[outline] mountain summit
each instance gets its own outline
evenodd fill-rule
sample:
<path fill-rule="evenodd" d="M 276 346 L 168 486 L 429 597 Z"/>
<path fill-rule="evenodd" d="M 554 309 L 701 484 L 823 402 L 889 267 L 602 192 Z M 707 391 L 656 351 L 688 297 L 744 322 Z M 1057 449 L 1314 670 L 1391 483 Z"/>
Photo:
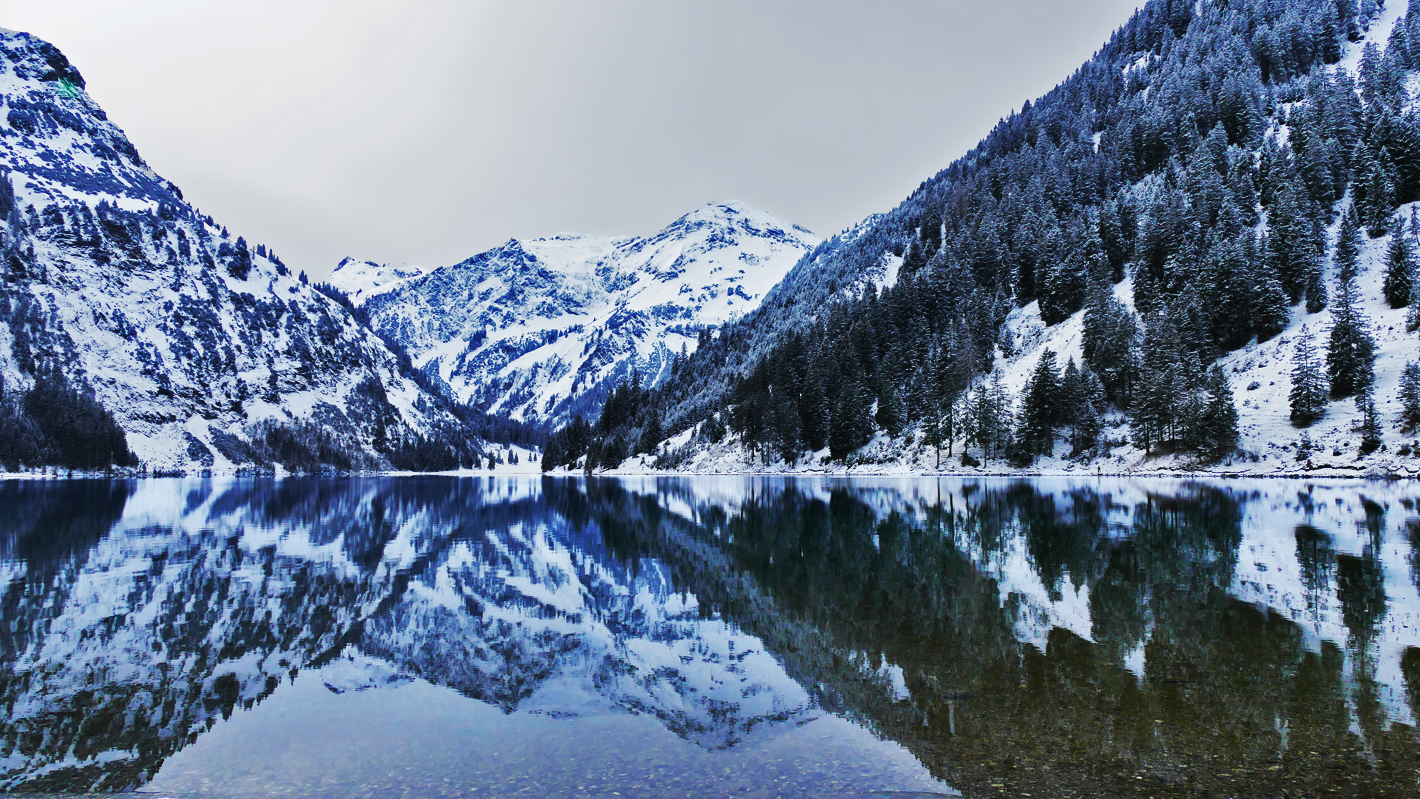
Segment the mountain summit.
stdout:
<path fill-rule="evenodd" d="M 763 296 L 820 240 L 811 233 L 741 203 L 705 204 L 649 237 L 598 237 L 567 234 L 525 241 L 515 239 L 454 265 L 419 276 L 348 259 L 332 274 L 331 283 L 364 307 L 373 329 L 407 349 L 416 364 L 429 376 L 449 385 L 460 400 L 526 421 L 564 422 L 576 414 L 595 414 L 611 386 L 632 375 L 651 385 L 668 375 L 679 356 L 696 350 L 703 334 L 758 307 Z"/>

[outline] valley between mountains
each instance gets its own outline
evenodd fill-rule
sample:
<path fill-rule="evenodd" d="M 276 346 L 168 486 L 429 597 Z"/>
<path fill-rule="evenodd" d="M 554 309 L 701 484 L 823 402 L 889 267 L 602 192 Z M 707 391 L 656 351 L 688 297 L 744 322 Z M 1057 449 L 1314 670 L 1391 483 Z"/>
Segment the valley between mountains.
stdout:
<path fill-rule="evenodd" d="M 0 465 L 6 473 L 308 473 L 465 470 L 540 473 L 1179 473 L 1413 476 L 1420 466 L 1420 6 L 1397 0 L 1231 0 L 1209 3 L 1152 0 L 1120 27 L 1091 60 L 1049 92 L 1002 120 L 977 147 L 916 187 L 900 205 L 827 238 L 737 201 L 708 203 L 641 235 L 519 238 L 451 265 L 408 266 L 345 258 L 325 280 L 309 278 L 247 232 L 229 231 L 154 170 L 86 92 L 83 76 L 56 46 L 26 33 L 0 31 Z"/>

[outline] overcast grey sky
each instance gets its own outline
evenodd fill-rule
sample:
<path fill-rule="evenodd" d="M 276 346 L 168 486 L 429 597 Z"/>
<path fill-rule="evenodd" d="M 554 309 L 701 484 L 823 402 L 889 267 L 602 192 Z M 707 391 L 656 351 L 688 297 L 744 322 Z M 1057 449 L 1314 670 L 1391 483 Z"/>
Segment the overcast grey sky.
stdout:
<path fill-rule="evenodd" d="M 188 199 L 249 240 L 269 244 L 293 267 L 324 275 L 344 256 L 442 266 L 509 239 L 558 233 L 648 234 L 703 202 L 738 199 L 826 236 L 896 204 L 921 182 L 978 142 L 999 118 L 1068 77 L 1141 3 L 1137 0 L 877 0 L 851 3 L 832 0 L 589 0 L 481 2 L 474 0 L 0 0 L 0 26 L 33 33 L 56 44 L 85 75 L 89 90 L 155 169 L 182 187 Z"/>

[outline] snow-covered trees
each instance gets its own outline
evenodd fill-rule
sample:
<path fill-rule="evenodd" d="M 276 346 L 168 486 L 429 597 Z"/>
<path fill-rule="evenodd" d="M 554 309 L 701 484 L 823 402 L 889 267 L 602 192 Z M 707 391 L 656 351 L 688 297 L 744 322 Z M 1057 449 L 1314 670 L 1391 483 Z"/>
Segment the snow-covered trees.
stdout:
<path fill-rule="evenodd" d="M 1056 371 L 1056 354 L 1047 349 L 1038 360 L 1036 368 L 1022 398 L 1021 423 L 1018 438 L 1024 451 L 1030 455 L 1049 454 L 1053 448 L 1056 427 L 1061 421 L 1063 407 L 1060 378 Z"/>
<path fill-rule="evenodd" d="M 966 428 L 968 441 L 980 448 L 986 460 L 1002 458 L 1013 445 L 1014 420 L 1011 409 L 1012 399 L 998 378 L 994 376 L 972 392 L 966 404 Z"/>
<path fill-rule="evenodd" d="M 1370 332 L 1369 323 L 1363 312 L 1356 305 L 1356 289 L 1353 281 L 1343 280 L 1339 284 L 1334 310 L 1334 323 L 1329 336 L 1326 360 L 1332 397 L 1337 399 L 1353 396 L 1369 388 L 1374 380 L 1375 344 Z"/>
<path fill-rule="evenodd" d="M 72 469 L 96 470 L 120 466 L 137 466 L 137 459 L 128 449 L 126 435 L 111 413 L 100 404 L 90 391 L 72 386 L 58 369 L 41 368 L 27 392 L 8 392 L 0 379 L 0 466 L 10 471 L 51 465 Z"/>
<path fill-rule="evenodd" d="M 1033 302 L 1048 329 L 1083 307 L 1079 373 L 1097 379 L 1104 391 L 1085 418 L 1066 421 L 1068 364 L 1031 361 L 1035 373 L 1021 386 L 1013 458 L 1054 451 L 1066 432 L 1074 451 L 1090 450 L 1091 426 L 1114 413 L 1127 414 L 1134 443 L 1152 453 L 1192 452 L 1210 458 L 1229 449 L 1225 393 L 1211 366 L 1227 353 L 1285 334 L 1294 312 L 1333 312 L 1323 360 L 1311 332 L 1292 377 L 1293 422 L 1304 427 L 1324 414 L 1329 396 L 1353 397 L 1374 383 L 1375 344 L 1361 306 L 1378 298 L 1358 296 L 1365 235 L 1391 235 L 1385 297 L 1393 306 L 1416 305 L 1414 235 L 1399 231 L 1396 208 L 1420 199 L 1420 119 L 1406 112 L 1403 69 L 1415 68 L 1420 6 L 1400 24 L 1395 53 L 1374 46 L 1359 75 L 1335 69 L 1348 29 L 1366 30 L 1333 0 L 1237 1 L 1221 4 L 1170 3 L 1180 25 L 1142 18 L 1130 23 L 1090 64 L 1046 97 L 1003 120 L 982 145 L 933 177 L 852 240 L 832 240 L 753 318 L 730 326 L 694 358 L 720 367 L 726 387 L 676 411 L 692 421 L 750 381 L 758 360 L 784 358 L 795 346 L 834 375 L 820 392 L 831 416 L 844 390 L 861 385 L 878 403 L 874 428 L 940 447 L 982 417 L 983 379 L 1001 358 L 1016 359 L 1022 325 L 1004 333 L 1007 315 L 1029 318 Z M 908 260 L 897 285 L 876 292 L 864 279 L 888 252 Z M 995 423 L 984 449 L 1001 445 Z M 813 394 L 786 383 L 782 389 L 800 397 Z M 691 397 L 690 385 L 667 390 Z M 1339 282 L 1326 279 L 1333 261 Z M 1420 309 L 1408 323 L 1420 330 Z"/>
<path fill-rule="evenodd" d="M 1405 429 L 1414 432 L 1420 425 L 1420 362 L 1411 361 L 1405 367 L 1400 379 L 1398 396 L 1401 406 L 1401 420 Z"/>
<path fill-rule="evenodd" d="M 1388 250 L 1383 285 L 1383 294 L 1388 304 L 1393 308 L 1404 307 L 1409 304 L 1414 283 L 1415 264 L 1411 244 L 1408 237 L 1398 230 L 1391 238 Z"/>
<path fill-rule="evenodd" d="M 1302 427 L 1310 426 L 1324 415 L 1328 401 L 1329 388 L 1318 358 L 1310 331 L 1304 326 L 1296 340 L 1293 351 L 1293 367 L 1291 372 L 1290 417 L 1293 424 Z"/>

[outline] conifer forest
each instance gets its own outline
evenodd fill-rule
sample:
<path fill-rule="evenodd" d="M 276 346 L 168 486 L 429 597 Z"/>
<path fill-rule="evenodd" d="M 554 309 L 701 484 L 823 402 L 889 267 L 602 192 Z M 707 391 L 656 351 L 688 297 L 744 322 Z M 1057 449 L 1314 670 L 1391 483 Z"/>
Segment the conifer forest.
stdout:
<path fill-rule="evenodd" d="M 693 450 L 734 437 L 757 462 L 793 465 L 825 452 L 829 461 L 853 463 L 875 435 L 932 451 L 932 466 L 974 466 L 985 460 L 1026 468 L 1047 455 L 1084 464 L 1121 445 L 1203 466 L 1239 457 L 1239 393 L 1226 374 L 1223 359 L 1294 329 L 1286 348 L 1290 376 L 1264 389 L 1286 400 L 1290 434 L 1305 442 L 1308 427 L 1329 415 L 1351 414 L 1348 456 L 1377 449 L 1383 423 L 1406 434 L 1420 417 L 1414 363 L 1404 367 L 1400 390 L 1378 395 L 1376 323 L 1363 306 L 1371 300 L 1405 311 L 1406 347 L 1419 358 L 1420 291 L 1415 274 L 1420 233 L 1420 121 L 1414 103 L 1420 56 L 1420 5 L 1412 1 L 1386 37 L 1364 38 L 1386 9 L 1374 0 L 1223 0 L 1203 3 L 1157 0 L 1142 8 L 1094 57 L 1055 89 L 1001 121 L 977 147 L 924 183 L 894 210 L 820 245 L 750 315 L 704 340 L 662 385 L 620 387 L 595 423 L 576 421 L 553 436 L 544 465 L 611 467 L 640 452 L 673 469 Z M 1016 355 L 1012 322 L 1035 313 L 1046 330 L 1076 319 L 1080 329 L 1067 352 L 1043 351 L 1015 386 L 1002 379 L 1000 362 Z M 679 446 L 658 446 L 663 433 L 693 430 Z"/>

